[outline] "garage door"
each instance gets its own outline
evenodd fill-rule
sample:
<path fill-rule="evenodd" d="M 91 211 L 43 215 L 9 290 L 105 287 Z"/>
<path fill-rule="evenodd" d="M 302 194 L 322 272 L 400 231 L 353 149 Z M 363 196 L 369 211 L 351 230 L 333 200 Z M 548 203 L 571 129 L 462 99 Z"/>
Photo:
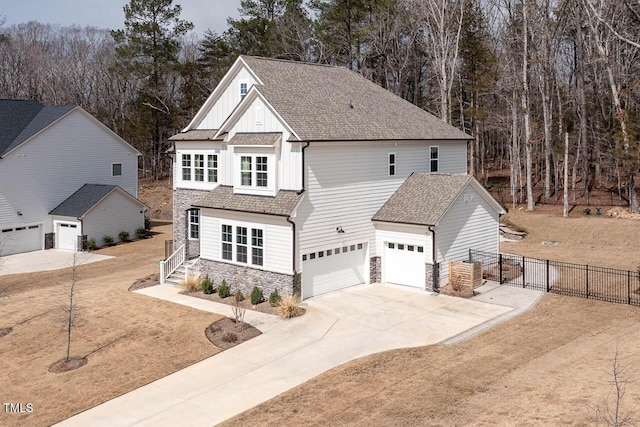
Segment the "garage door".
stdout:
<path fill-rule="evenodd" d="M 425 289 L 425 260 L 424 247 L 419 245 L 393 242 L 385 242 L 383 261 L 383 282 Z"/>
<path fill-rule="evenodd" d="M 30 225 L 28 226 L 24 226 L 12 228 L 8 228 L 0 230 L 0 253 L 3 255 L 7 255 L 37 250 L 41 250 L 43 246 L 42 225 Z"/>
<path fill-rule="evenodd" d="M 58 223 L 56 235 L 57 239 L 57 249 L 65 249 L 76 250 L 77 241 L 77 237 L 79 234 L 79 229 L 77 224 L 73 223 Z"/>
<path fill-rule="evenodd" d="M 324 293 L 354 285 L 365 283 L 366 279 L 366 255 L 367 243 L 360 243 L 307 253 L 302 255 L 303 265 L 302 280 L 303 298 L 307 298 Z"/>

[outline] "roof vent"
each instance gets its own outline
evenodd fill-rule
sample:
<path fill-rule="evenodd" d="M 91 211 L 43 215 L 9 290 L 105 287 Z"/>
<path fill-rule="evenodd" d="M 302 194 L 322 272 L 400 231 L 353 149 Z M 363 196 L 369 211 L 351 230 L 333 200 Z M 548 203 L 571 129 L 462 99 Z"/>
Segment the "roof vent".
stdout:
<path fill-rule="evenodd" d="M 352 110 L 354 107 L 353 102 L 354 101 L 350 100 L 348 106 L 349 104 L 349 106 Z"/>

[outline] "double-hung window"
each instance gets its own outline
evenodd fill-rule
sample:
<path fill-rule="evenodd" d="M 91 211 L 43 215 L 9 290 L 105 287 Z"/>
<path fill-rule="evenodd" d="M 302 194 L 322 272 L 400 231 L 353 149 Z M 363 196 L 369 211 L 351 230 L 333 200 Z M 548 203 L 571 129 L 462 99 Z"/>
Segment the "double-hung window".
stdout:
<path fill-rule="evenodd" d="M 256 183 L 257 187 L 268 187 L 268 175 L 267 156 L 257 156 L 256 159 Z"/>
<path fill-rule="evenodd" d="M 204 154 L 194 154 L 194 175 L 195 181 L 199 182 L 203 182 L 204 180 L 204 175 L 205 171 L 204 166 Z"/>
<path fill-rule="evenodd" d="M 259 229 L 252 229 L 252 240 L 251 244 L 252 248 L 252 264 L 262 266 L 263 264 L 263 230 Z"/>
<path fill-rule="evenodd" d="M 227 225 L 223 224 L 222 227 L 222 258 L 225 260 L 233 260 L 233 228 L 231 225 Z"/>
<path fill-rule="evenodd" d="M 252 186 L 252 156 L 241 156 L 241 163 L 240 167 L 241 179 L 241 186 Z"/>
<path fill-rule="evenodd" d="M 191 154 L 182 154 L 182 180 L 185 181 L 190 181 L 191 179 Z"/>
<path fill-rule="evenodd" d="M 207 172 L 208 182 L 213 183 L 218 182 L 218 158 L 216 154 L 212 155 L 210 154 L 206 157 L 208 158 L 207 163 Z"/>
<path fill-rule="evenodd" d="M 221 233 L 221 247 L 222 251 L 221 255 L 222 259 L 255 266 L 263 266 L 264 262 L 264 243 L 263 230 L 258 228 L 251 228 L 240 226 L 234 226 L 227 224 L 222 224 Z"/>
<path fill-rule="evenodd" d="M 247 263 L 247 228 L 238 226 L 236 229 L 236 262 Z"/>
<path fill-rule="evenodd" d="M 430 163 L 430 172 L 438 172 L 439 170 L 439 147 L 437 146 L 431 146 L 430 149 L 430 153 L 429 157 Z"/>
<path fill-rule="evenodd" d="M 189 223 L 189 239 L 199 239 L 199 210 L 193 209 L 188 211 Z"/>
<path fill-rule="evenodd" d="M 244 82 L 241 82 L 240 85 L 240 94 L 242 100 L 246 95 L 248 91 L 248 83 Z"/>
<path fill-rule="evenodd" d="M 396 174 L 396 154 L 394 153 L 389 153 L 388 158 L 388 172 L 389 176 L 395 176 Z"/>
<path fill-rule="evenodd" d="M 240 185 L 243 187 L 250 187 L 258 189 L 265 189 L 269 187 L 269 160 L 268 156 L 242 155 L 240 158 Z"/>

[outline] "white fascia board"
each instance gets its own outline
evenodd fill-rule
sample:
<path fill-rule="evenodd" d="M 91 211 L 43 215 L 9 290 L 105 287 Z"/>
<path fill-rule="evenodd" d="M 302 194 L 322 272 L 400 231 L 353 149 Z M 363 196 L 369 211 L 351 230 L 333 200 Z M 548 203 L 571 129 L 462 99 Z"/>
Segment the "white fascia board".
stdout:
<path fill-rule="evenodd" d="M 476 190 L 480 195 L 482 197 L 495 209 L 497 213 L 501 215 L 507 212 L 504 209 L 496 200 L 484 186 L 474 177 L 473 177 L 470 183 Z"/>

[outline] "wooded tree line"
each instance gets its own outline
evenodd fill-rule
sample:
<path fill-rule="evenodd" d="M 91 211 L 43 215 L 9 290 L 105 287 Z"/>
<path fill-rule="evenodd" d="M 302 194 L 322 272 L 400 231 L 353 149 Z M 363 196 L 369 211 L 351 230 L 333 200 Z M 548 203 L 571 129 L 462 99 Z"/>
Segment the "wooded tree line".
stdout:
<path fill-rule="evenodd" d="M 346 66 L 475 137 L 469 148 L 469 170 L 486 184 L 500 181 L 509 191 L 508 203 L 526 203 L 532 210 L 536 201 L 552 200 L 568 187 L 583 195 L 605 188 L 628 200 L 631 211 L 639 211 L 634 178 L 640 167 L 638 132 L 640 24 L 640 0 L 241 0 L 241 19 L 228 19 L 228 29 L 221 34 L 208 30 L 200 37 L 189 31 L 194 27 L 180 18 L 180 7 L 169 0 L 132 0 L 125 8 L 125 29 L 114 31 L 85 27 L 62 27 L 34 22 L 0 27 L 0 97 L 31 98 L 49 104 L 78 103 L 144 153 L 144 170 L 158 177 L 168 171 L 162 155 L 170 146 L 166 140 L 189 121 L 239 54 L 245 54 Z"/>

